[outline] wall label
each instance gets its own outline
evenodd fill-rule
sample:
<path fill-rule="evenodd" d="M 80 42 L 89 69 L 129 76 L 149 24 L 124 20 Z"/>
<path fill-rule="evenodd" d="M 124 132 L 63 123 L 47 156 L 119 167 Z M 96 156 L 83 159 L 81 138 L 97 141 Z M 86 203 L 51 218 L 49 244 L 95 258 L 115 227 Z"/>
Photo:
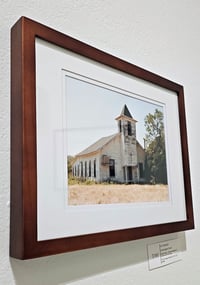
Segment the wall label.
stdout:
<path fill-rule="evenodd" d="M 152 244 L 147 245 L 147 250 L 149 265 L 149 270 L 152 270 L 181 260 L 180 256 L 179 245 L 179 240 L 177 239 L 174 239 L 166 241 Z"/>

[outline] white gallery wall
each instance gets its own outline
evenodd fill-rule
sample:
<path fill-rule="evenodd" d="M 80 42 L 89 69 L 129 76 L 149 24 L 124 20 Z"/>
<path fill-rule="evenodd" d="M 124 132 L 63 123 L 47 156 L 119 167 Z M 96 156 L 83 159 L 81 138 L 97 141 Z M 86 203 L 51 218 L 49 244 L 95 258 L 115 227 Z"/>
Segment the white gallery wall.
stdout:
<path fill-rule="evenodd" d="M 200 159 L 199 144 L 200 74 L 200 39 L 199 35 L 200 23 L 200 2 L 196 0 L 103 0 L 15 0 L 0 0 L 0 285 L 58 285 L 62 284 L 87 285 L 109 285 L 118 284 L 123 285 L 138 284 L 142 285 L 151 284 L 200 285 L 200 230 L 200 186 L 199 163 Z M 22 15 L 33 19 L 89 44 L 169 79 L 183 85 L 185 93 L 185 102 L 187 125 L 192 187 L 196 230 L 118 244 L 25 261 L 21 261 L 9 258 L 9 230 L 10 160 L 10 28 Z M 167 266 L 150 271 L 148 265 L 147 244 L 168 240 L 176 237 L 181 249 L 180 255 L 181 260 Z"/>

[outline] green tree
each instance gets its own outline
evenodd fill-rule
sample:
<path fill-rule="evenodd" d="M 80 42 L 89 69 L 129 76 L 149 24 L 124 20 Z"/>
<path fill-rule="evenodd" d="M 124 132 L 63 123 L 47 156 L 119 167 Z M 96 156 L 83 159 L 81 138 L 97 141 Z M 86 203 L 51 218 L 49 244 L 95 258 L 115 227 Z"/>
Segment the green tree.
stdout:
<path fill-rule="evenodd" d="M 146 130 L 145 139 L 145 173 L 147 182 L 154 183 L 152 184 L 159 183 L 167 184 L 167 173 L 166 162 L 165 141 L 164 130 L 163 113 L 156 108 L 154 114 L 149 113 L 145 118 L 145 126 Z"/>

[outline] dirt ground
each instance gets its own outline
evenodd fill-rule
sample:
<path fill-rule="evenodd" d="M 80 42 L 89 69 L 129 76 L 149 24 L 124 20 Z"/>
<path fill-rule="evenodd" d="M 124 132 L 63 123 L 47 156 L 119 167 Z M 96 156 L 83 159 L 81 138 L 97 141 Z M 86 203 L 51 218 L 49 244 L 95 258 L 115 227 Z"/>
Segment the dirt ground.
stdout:
<path fill-rule="evenodd" d="M 134 184 L 126 185 L 112 184 L 104 185 L 100 184 L 92 185 L 80 185 L 70 185 L 68 189 L 69 191 L 69 202 L 68 200 L 69 205 L 73 205 L 96 204 L 105 204 L 122 203 L 145 202 L 152 202 L 167 201 L 169 197 L 168 194 L 168 185 L 142 185 Z"/>

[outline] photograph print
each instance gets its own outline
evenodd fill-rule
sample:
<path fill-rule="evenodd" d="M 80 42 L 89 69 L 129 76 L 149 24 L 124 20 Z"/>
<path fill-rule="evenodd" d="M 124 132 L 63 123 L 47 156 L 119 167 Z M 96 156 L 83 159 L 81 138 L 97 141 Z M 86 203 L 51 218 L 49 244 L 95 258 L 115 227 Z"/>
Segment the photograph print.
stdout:
<path fill-rule="evenodd" d="M 90 82 L 69 76 L 65 76 L 65 86 L 67 125 L 67 189 L 68 205 L 72 206 L 85 205 L 94 205 L 124 203 L 163 202 L 169 200 L 165 135 L 165 126 L 164 107 L 157 102 L 152 102 L 140 96 L 132 94 L 128 96 L 124 91 L 113 90 L 107 86 L 101 86 L 94 82 Z"/>

